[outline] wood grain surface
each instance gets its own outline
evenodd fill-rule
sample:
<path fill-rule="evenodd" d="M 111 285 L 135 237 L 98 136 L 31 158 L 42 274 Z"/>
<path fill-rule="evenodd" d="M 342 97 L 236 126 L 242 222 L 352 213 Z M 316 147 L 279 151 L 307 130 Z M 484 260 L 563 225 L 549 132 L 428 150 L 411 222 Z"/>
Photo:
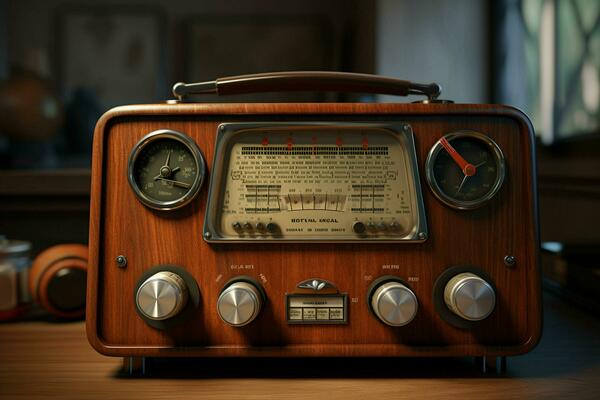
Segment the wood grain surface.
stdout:
<path fill-rule="evenodd" d="M 376 359 L 351 358 L 339 359 L 253 359 L 170 359 L 154 364 L 145 378 L 127 378 L 120 373 L 120 359 L 100 355 L 88 345 L 82 323 L 24 322 L 0 324 L 0 399 L 129 399 L 261 399 L 443 399 L 600 399 L 600 321 L 570 307 L 548 294 L 545 300 L 545 321 L 544 334 L 538 347 L 525 356 L 509 357 L 507 374 L 482 374 L 469 359 L 412 358 Z"/>
<path fill-rule="evenodd" d="M 111 355 L 198 356 L 392 356 L 486 355 L 515 354 L 530 350 L 537 343 L 541 328 L 541 311 L 532 132 L 526 117 L 512 108 L 477 105 L 356 104 L 182 104 L 122 107 L 109 112 L 98 124 L 94 140 L 90 224 L 90 272 L 88 276 L 88 335 L 93 346 L 102 353 Z M 215 134 L 219 123 L 236 121 L 305 121 L 408 122 L 413 128 L 430 237 L 424 244 L 208 244 L 201 239 L 207 193 L 206 183 L 198 197 L 189 207 L 167 216 L 154 212 L 137 201 L 127 182 L 127 160 L 132 147 L 146 134 L 157 129 L 173 129 L 184 133 L 194 139 L 204 154 L 209 172 L 212 166 Z M 500 146 L 506 158 L 508 173 L 504 186 L 494 199 L 483 208 L 467 212 L 452 210 L 435 199 L 425 182 L 423 166 L 429 148 L 445 133 L 466 129 L 484 132 Z M 137 315 L 133 299 L 135 285 L 144 270 L 159 264 L 180 265 L 192 274 L 201 288 L 201 304 L 190 320 L 168 331 L 152 329 Z M 433 284 L 441 272 L 454 265 L 476 265 L 490 275 L 497 290 L 497 305 L 492 315 L 471 329 L 459 329 L 445 322 L 437 313 L 433 304 Z M 298 282 L 315 277 L 328 279 L 351 298 L 348 325 L 289 325 L 285 322 L 284 294 L 293 290 Z M 383 266 L 397 263 L 401 268 L 393 273 L 405 280 L 412 276 L 411 286 L 419 301 L 419 312 L 414 321 L 404 327 L 392 328 L 377 321 L 368 310 L 366 297 L 370 280 L 389 273 Z M 242 273 L 261 281 L 267 296 L 266 306 L 254 322 L 242 328 L 227 327 L 216 314 L 216 300 L 224 282 L 240 273 L 230 267 L 239 264 L 255 266 Z M 516 256 L 517 266 L 507 268 L 502 261 L 507 253 Z M 128 258 L 127 268 L 117 268 L 114 261 L 119 254 Z"/>

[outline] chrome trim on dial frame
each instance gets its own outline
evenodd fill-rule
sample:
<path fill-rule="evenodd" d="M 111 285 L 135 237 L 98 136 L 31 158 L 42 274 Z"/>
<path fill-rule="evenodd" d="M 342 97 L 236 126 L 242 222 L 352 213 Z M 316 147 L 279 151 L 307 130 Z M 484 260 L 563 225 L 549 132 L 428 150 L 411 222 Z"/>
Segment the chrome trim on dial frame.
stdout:
<path fill-rule="evenodd" d="M 212 169 L 209 184 L 207 205 L 203 228 L 203 239 L 209 243 L 257 243 L 274 242 L 307 243 L 313 242 L 330 243 L 422 243 L 428 239 L 428 229 L 419 173 L 413 130 L 411 124 L 399 122 L 294 122 L 290 122 L 248 122 L 222 123 L 218 126 L 217 131 Z M 291 239 L 276 237 L 225 237 L 221 235 L 217 226 L 218 217 L 219 197 L 222 188 L 225 184 L 225 162 L 228 157 L 225 153 L 228 145 L 237 135 L 242 134 L 246 131 L 259 128 L 280 130 L 300 127 L 311 129 L 317 129 L 321 127 L 344 129 L 384 129 L 394 133 L 405 147 L 406 155 L 411 167 L 410 175 L 412 179 L 414 194 L 414 204 L 416 208 L 417 220 L 413 230 L 403 237 L 389 237 L 382 238 L 356 237 L 356 239 L 332 239 L 328 238 L 306 239 Z"/>

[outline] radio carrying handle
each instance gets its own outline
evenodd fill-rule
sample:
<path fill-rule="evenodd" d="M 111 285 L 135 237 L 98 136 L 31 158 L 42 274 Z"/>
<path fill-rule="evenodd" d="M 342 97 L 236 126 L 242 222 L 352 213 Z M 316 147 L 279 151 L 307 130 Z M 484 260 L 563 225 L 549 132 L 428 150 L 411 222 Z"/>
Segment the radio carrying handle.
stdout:
<path fill-rule="evenodd" d="M 225 77 L 210 81 L 186 84 L 181 82 L 177 83 L 173 86 L 173 94 L 179 101 L 183 101 L 188 95 L 199 94 L 207 94 L 228 95 L 250 93 L 299 91 L 323 91 L 380 94 L 407 96 L 411 94 L 427 96 L 429 101 L 436 100 L 441 93 L 441 87 L 438 83 L 423 84 L 370 74 L 324 71 L 299 71 L 295 72 L 275 72 Z"/>

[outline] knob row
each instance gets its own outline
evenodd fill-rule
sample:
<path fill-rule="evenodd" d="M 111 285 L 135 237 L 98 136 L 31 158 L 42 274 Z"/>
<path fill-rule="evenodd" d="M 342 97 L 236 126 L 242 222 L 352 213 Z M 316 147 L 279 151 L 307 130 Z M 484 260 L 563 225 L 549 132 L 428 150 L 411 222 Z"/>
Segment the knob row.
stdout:
<path fill-rule="evenodd" d="M 180 313 L 188 302 L 188 289 L 184 280 L 174 272 L 162 271 L 147 278 L 139 287 L 136 294 L 136 305 L 141 314 L 150 320 L 159 321 L 171 318 Z M 458 316 L 469 321 L 479 321 L 488 317 L 495 308 L 496 297 L 493 287 L 481 277 L 473 273 L 465 272 L 452 277 L 444 287 L 444 301 L 448 309 Z M 402 326 L 411 322 L 417 314 L 418 300 L 413 291 L 400 281 L 390 278 L 374 286 L 369 295 L 370 308 L 378 319 L 389 326 Z M 223 321 L 232 326 L 244 326 L 253 321 L 259 314 L 264 301 L 264 295 L 254 283 L 240 280 L 232 282 L 221 291 L 217 301 L 217 313 Z"/>
<path fill-rule="evenodd" d="M 358 234 L 385 232 L 397 233 L 401 230 L 401 226 L 399 222 L 393 221 L 389 224 L 383 221 L 377 223 L 370 221 L 366 223 L 361 221 L 355 221 L 352 226 L 353 231 Z"/>
<path fill-rule="evenodd" d="M 463 319 L 471 321 L 480 321 L 488 317 L 494 309 L 496 300 L 495 292 L 491 285 L 482 278 L 475 274 L 467 272 L 456 275 L 448 281 L 444 289 L 444 301 L 449 310 Z M 401 282 L 390 279 L 373 288 L 370 297 L 370 307 L 378 319 L 389 326 L 404 326 L 413 320 L 417 314 L 418 304 L 417 298 L 413 291 Z"/>
<path fill-rule="evenodd" d="M 244 223 L 240 222 L 233 222 L 232 227 L 238 234 L 249 233 L 254 233 L 271 234 L 275 235 L 275 234 L 279 233 L 280 229 L 276 223 L 272 222 L 267 223 L 259 222 L 255 223 L 247 222 Z"/>

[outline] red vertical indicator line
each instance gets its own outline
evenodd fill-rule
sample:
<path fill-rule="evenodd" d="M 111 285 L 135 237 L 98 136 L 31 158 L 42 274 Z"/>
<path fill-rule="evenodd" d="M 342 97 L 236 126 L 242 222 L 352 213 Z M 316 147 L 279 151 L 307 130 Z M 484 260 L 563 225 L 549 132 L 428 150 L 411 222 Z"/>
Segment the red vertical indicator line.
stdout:
<path fill-rule="evenodd" d="M 293 145 L 293 139 L 290 135 L 290 137 L 288 137 L 287 142 L 287 149 L 290 153 L 292 151 Z"/>
<path fill-rule="evenodd" d="M 268 146 L 269 142 L 268 137 L 264 137 L 262 140 L 262 146 Z"/>
<path fill-rule="evenodd" d="M 366 136 L 364 138 L 363 136 L 362 142 L 362 146 L 364 151 L 367 151 L 368 149 L 369 144 L 368 139 Z"/>

